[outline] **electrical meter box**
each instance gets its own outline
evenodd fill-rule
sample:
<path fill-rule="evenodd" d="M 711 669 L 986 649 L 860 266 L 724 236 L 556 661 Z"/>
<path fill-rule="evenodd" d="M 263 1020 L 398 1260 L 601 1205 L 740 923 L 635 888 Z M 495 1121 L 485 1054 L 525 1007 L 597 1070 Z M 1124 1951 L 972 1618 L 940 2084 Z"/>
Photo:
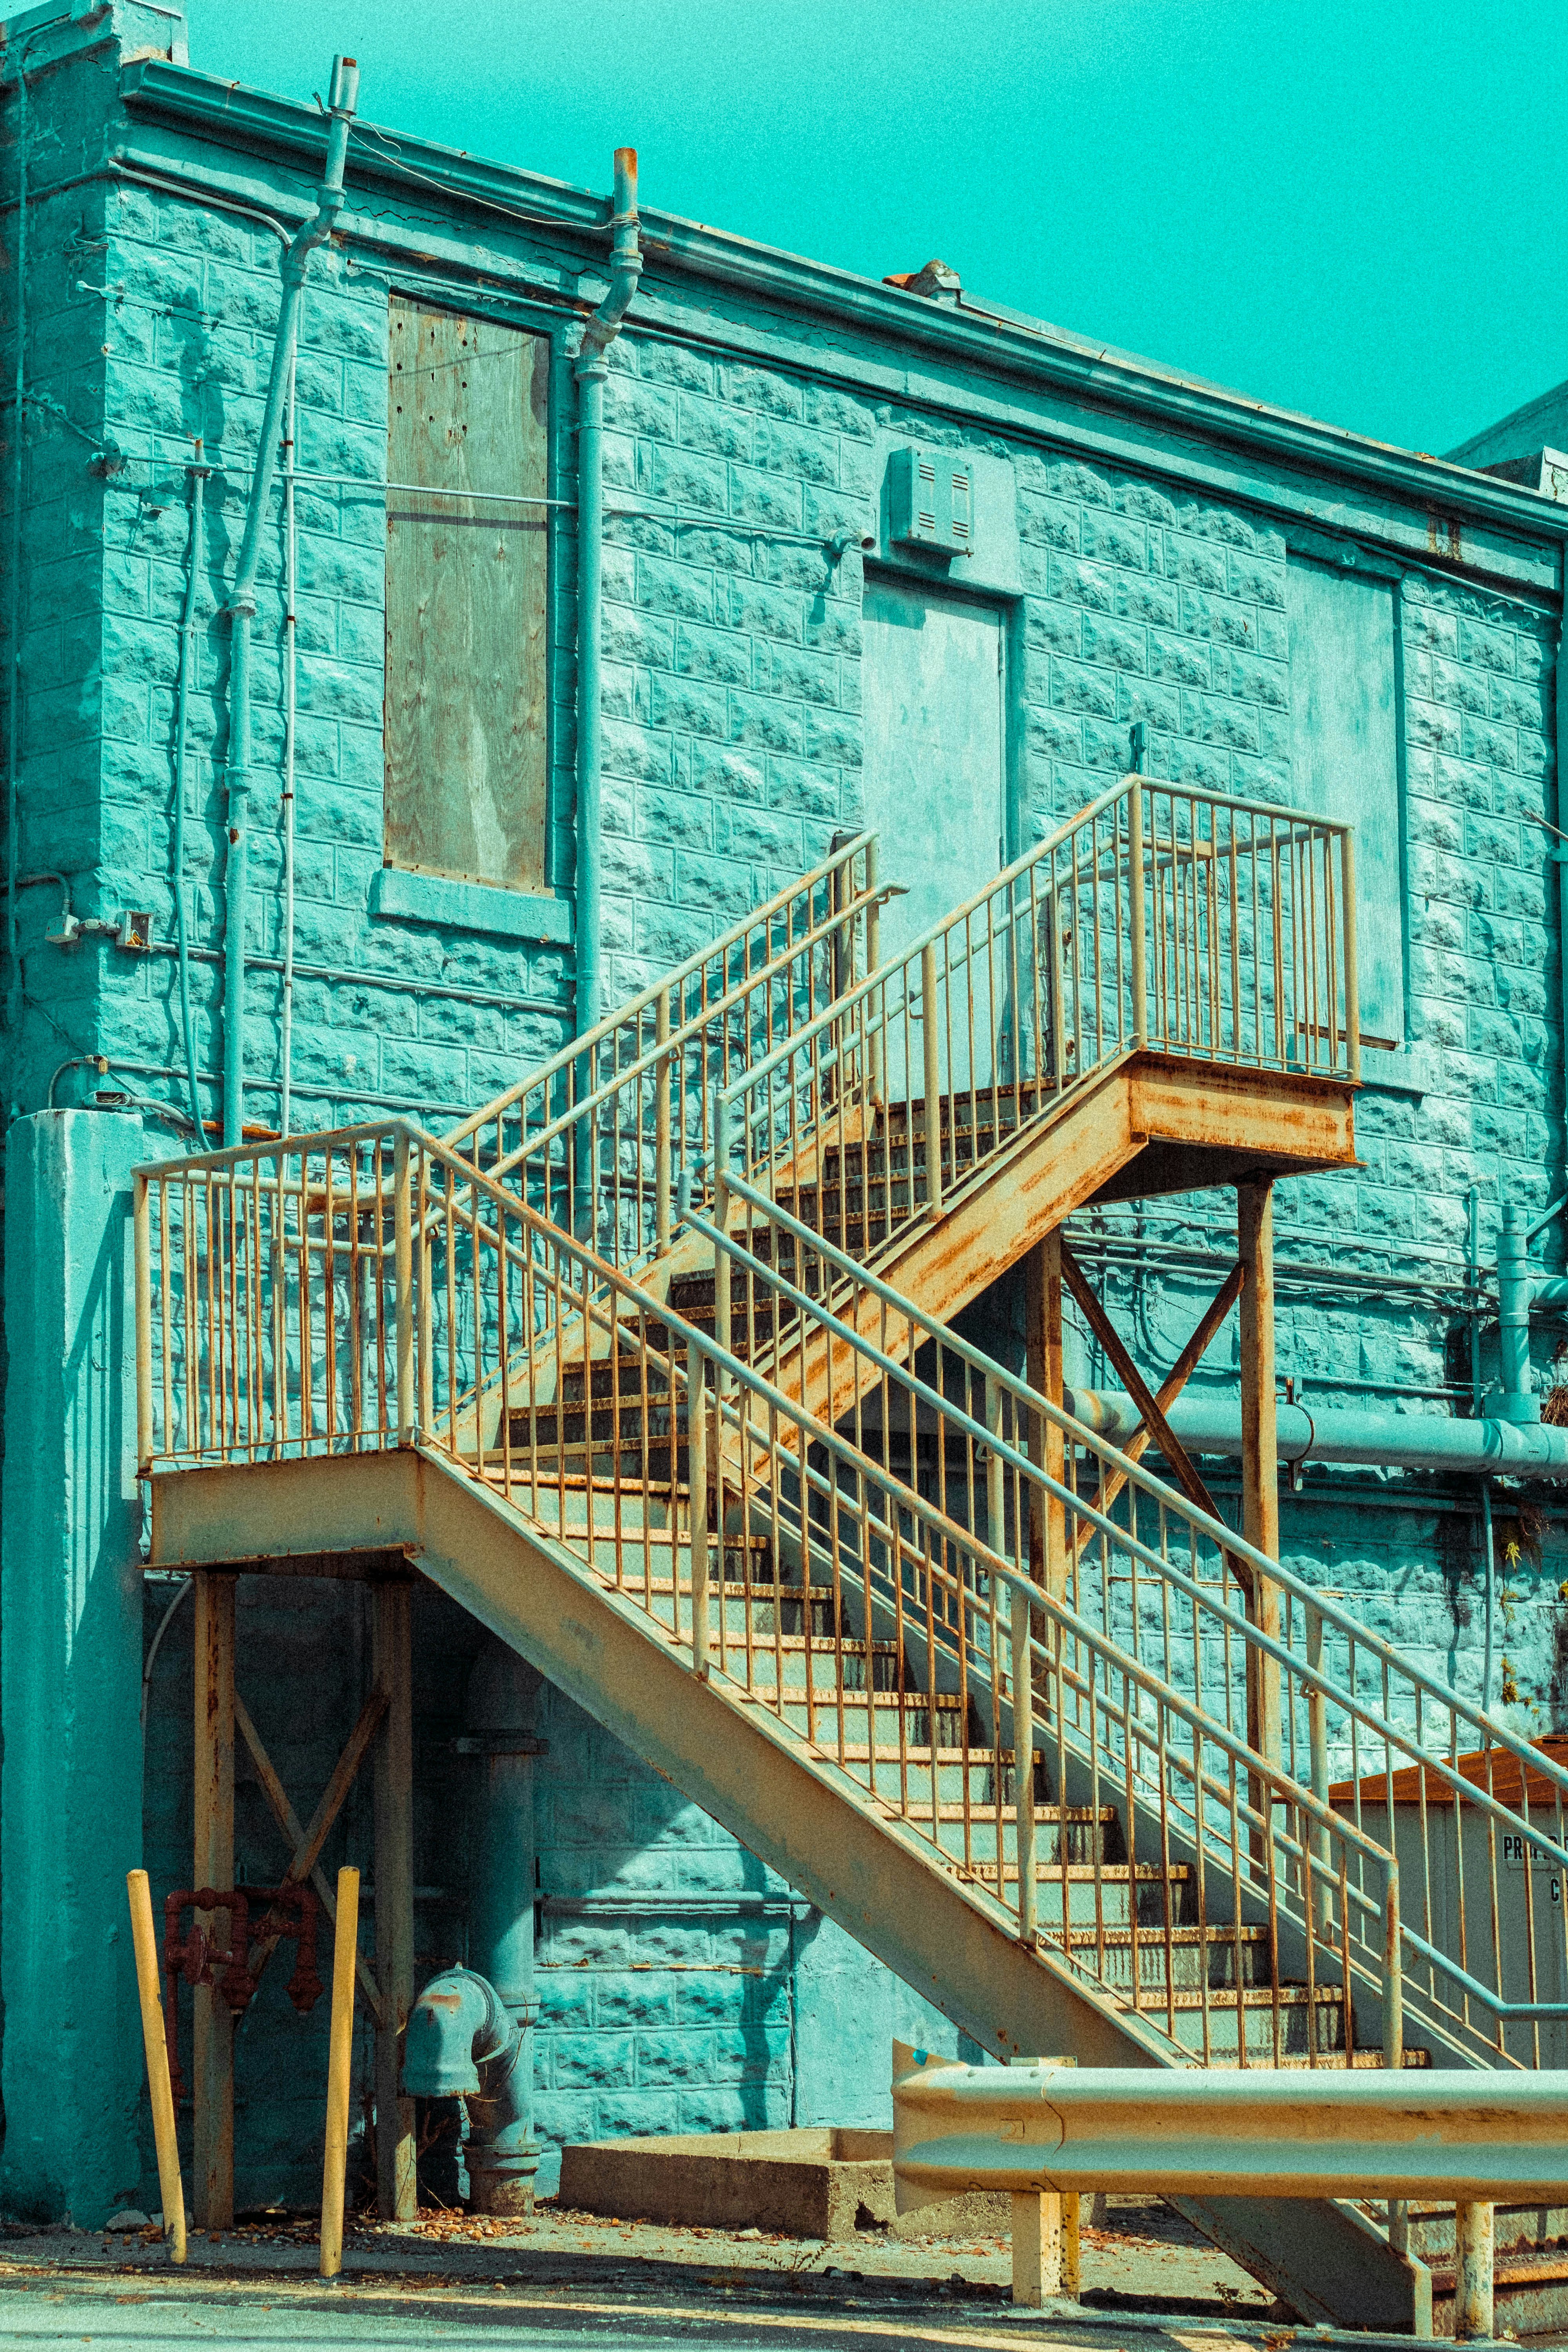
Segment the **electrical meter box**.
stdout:
<path fill-rule="evenodd" d="M 951 557 L 970 554 L 973 544 L 973 473 L 968 460 L 950 451 L 925 447 L 909 447 L 894 451 L 889 461 L 889 539 L 892 545 L 921 549 Z"/>

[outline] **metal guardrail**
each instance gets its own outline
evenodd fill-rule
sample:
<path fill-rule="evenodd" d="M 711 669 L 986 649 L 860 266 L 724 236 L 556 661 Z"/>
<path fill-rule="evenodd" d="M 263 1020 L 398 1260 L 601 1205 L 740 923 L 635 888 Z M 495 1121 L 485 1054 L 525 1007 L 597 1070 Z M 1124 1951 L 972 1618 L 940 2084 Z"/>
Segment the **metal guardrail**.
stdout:
<path fill-rule="evenodd" d="M 1484 2202 L 1561 2200 L 1568 2171 L 1568 2071 L 1477 2075 L 1472 2073 L 1087 2068 L 1048 2060 L 1004 2067 L 966 2064 L 893 2044 L 894 2169 L 902 2209 L 966 2190 L 1121 2191 L 1174 2196 L 1426 2200 Z"/>
<path fill-rule="evenodd" d="M 968 2191 L 1006 2191 L 1012 2201 L 1014 2302 L 1037 2305 L 1063 2288 L 1076 2294 L 1076 2203 L 1085 2190 L 1131 2191 L 1176 2197 L 1389 2200 L 1390 2236 L 1407 2200 L 1453 2200 L 1456 2209 L 1455 2336 L 1489 2339 L 1494 2323 L 1493 2206 L 1500 2201 L 1558 2200 L 1568 2174 L 1568 2071 L 1505 2075 L 1442 2074 L 1079 2069 L 1069 2060 L 1016 2061 L 1006 2069 L 967 2065 L 893 2043 L 894 2188 L 900 2212 Z M 1062 2207 L 1072 2208 L 1070 2275 L 1061 2263 Z"/>
<path fill-rule="evenodd" d="M 1292 1071 L 1353 1083 L 1360 1075 L 1352 832 L 1309 814 L 1131 775 L 1121 780 L 920 940 L 878 968 L 720 1091 L 715 1142 L 721 1209 L 726 1174 L 820 1187 L 820 1213 L 871 1252 L 938 1210 L 1032 1125 L 1126 1055 L 1145 1050 L 1248 1069 Z M 879 1167 L 862 1155 L 875 1112 L 894 1113 Z"/>

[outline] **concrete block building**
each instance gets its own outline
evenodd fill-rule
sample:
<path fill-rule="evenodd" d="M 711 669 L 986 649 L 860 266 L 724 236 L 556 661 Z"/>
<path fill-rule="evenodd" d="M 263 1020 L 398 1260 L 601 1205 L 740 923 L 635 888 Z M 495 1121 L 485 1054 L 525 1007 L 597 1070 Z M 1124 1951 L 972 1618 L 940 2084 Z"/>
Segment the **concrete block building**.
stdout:
<path fill-rule="evenodd" d="M 607 329 L 624 205 L 376 124 L 371 56 L 336 204 L 305 268 L 276 448 L 263 432 L 288 268 L 321 182 L 321 116 L 189 64 L 181 18 L 151 0 L 49 3 L 4 26 L 5 384 L 6 1351 L 0 1922 L 7 2207 L 97 2222 L 120 2198 L 154 2200 L 123 1875 L 144 1861 L 157 1896 L 191 1881 L 193 1678 L 202 1626 L 184 1575 L 148 1568 L 135 1432 L 131 1171 L 202 1147 L 405 1116 L 441 1134 L 865 829 L 879 836 L 884 953 L 900 951 L 1125 773 L 1354 826 L 1361 1048 L 1353 1167 L 1280 1180 L 1275 1201 L 1280 1559 L 1437 1679 L 1532 1740 L 1568 1730 L 1568 1622 L 1554 1405 L 1568 1329 L 1542 1293 L 1521 1367 L 1497 1319 L 1505 1212 L 1543 1284 L 1563 1265 L 1565 824 L 1558 794 L 1565 516 L 1529 411 L 1450 461 L 1390 448 L 998 308 L 941 264 L 868 281 L 695 225 L 638 194 L 636 290 Z M 530 1696 L 538 1997 L 532 2071 L 542 2190 L 562 2142 L 602 2136 L 883 2120 L 889 2035 L 952 2046 L 955 2030 L 819 1908 L 547 1679 Z M 238 1576 L 236 1693 L 303 1822 L 367 1702 L 374 1633 L 363 1582 Z M 483 1825 L 470 1695 L 490 1637 L 442 1591 L 412 1593 L 415 1978 L 469 1958 Z M 1202 1187 L 1077 1213 L 1071 1245 L 1149 1377 L 1164 1373 L 1237 1247 L 1234 1194 Z M 310 2199 L 319 2176 L 325 2011 L 297 2016 L 277 1966 L 235 2032 L 235 2195 L 241 2206 Z M 1239 1321 L 1228 1318 L 1183 1402 L 1214 1496 L 1236 1511 Z M 234 1885 L 273 1885 L 290 1856 L 245 1741 L 234 1767 Z M 1069 1301 L 1067 1389 L 1114 1432 L 1123 1380 Z M 967 1309 L 960 1328 L 1011 1369 L 1026 1364 L 1024 1285 L 1009 1276 Z M 318 1857 L 369 1861 L 373 1795 L 356 1782 Z M 246 731 L 237 744 L 236 585 L 249 561 Z"/>

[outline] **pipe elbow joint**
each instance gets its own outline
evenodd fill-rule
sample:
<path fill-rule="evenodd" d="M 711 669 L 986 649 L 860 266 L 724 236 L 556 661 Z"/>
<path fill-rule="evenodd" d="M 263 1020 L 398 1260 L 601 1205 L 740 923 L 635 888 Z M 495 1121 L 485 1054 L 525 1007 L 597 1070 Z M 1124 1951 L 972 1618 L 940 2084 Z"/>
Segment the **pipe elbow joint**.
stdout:
<path fill-rule="evenodd" d="M 519 2033 L 489 1980 L 468 1969 L 455 1967 L 437 1975 L 424 1988 L 410 2011 L 405 2041 L 404 2087 L 407 2095 L 431 2097 L 479 2097 L 481 2092 L 480 2069 L 507 2055 Z"/>

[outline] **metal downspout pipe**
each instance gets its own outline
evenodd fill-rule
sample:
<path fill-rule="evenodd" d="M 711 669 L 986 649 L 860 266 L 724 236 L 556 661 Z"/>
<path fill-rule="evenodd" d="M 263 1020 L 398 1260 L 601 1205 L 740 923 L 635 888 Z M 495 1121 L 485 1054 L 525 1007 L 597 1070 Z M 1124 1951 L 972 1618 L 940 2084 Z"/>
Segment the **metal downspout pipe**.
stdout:
<path fill-rule="evenodd" d="M 205 557 L 205 485 L 211 469 L 205 464 L 204 441 L 197 436 L 189 471 L 191 479 L 186 579 L 181 625 L 176 707 L 172 862 L 176 927 L 177 969 L 182 1036 L 193 1126 L 192 1151 L 203 1150 L 206 1143 L 196 1059 L 192 1004 L 185 838 L 189 696 L 195 667 L 196 646 L 195 615 L 199 571 Z"/>
<path fill-rule="evenodd" d="M 223 1138 L 226 1148 L 242 1141 L 244 1101 L 245 943 L 247 906 L 247 831 L 250 754 L 250 652 L 261 534 L 276 466 L 284 403 L 291 375 L 299 315 L 310 254 L 329 236 L 343 203 L 343 176 L 350 124 L 357 101 L 359 74 L 355 59 L 340 56 L 333 60 L 325 166 L 315 214 L 289 242 L 281 262 L 281 296 L 267 395 L 235 583 L 228 603 L 231 623 L 228 740 L 226 764 L 227 847 L 225 878 Z"/>
<path fill-rule="evenodd" d="M 538 2011 L 534 1979 L 535 1832 L 534 1820 L 534 1758 L 545 1748 L 532 1730 L 540 1675 L 504 1643 L 489 1635 L 469 1676 L 461 1751 L 474 1758 L 479 1782 L 475 1808 L 468 1948 L 474 1968 L 493 1989 L 510 2024 L 506 2045 L 483 2069 L 481 2094 L 470 2099 L 470 2129 L 466 2153 L 472 2208 L 487 2214 L 531 2213 L 540 2152 L 532 2129 L 533 2038 Z"/>
<path fill-rule="evenodd" d="M 610 286 L 603 301 L 586 322 L 574 371 L 579 390 L 577 517 L 578 598 L 575 869 L 575 1022 L 579 1036 L 592 1029 L 600 1018 L 602 985 L 601 927 L 602 593 L 604 508 L 603 421 L 606 355 L 637 289 L 642 267 L 638 238 L 637 151 L 624 146 L 615 152 Z"/>

